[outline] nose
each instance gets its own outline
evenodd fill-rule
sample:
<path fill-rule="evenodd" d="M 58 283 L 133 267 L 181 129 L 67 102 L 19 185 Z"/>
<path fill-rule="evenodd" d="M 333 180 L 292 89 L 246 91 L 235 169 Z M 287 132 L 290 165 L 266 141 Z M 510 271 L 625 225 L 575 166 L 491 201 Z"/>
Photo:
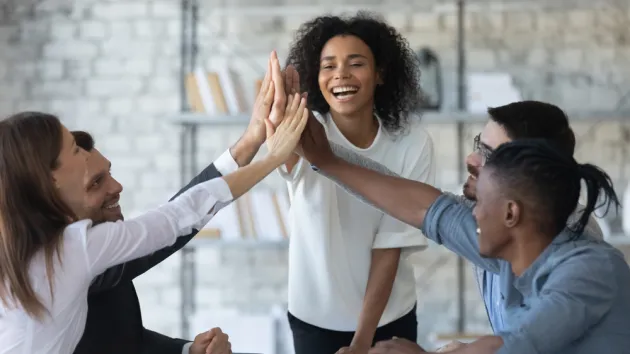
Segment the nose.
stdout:
<path fill-rule="evenodd" d="M 347 65 L 340 65 L 337 68 L 336 72 L 335 70 L 335 78 L 338 79 L 346 79 L 350 77 L 350 73 Z"/>
<path fill-rule="evenodd" d="M 115 179 L 113 179 L 113 183 L 112 194 L 120 194 L 123 190 L 123 186 Z"/>
<path fill-rule="evenodd" d="M 482 165 L 482 159 L 480 155 L 476 152 L 471 152 L 465 159 L 465 164 L 468 165 L 476 167 L 481 167 Z"/>

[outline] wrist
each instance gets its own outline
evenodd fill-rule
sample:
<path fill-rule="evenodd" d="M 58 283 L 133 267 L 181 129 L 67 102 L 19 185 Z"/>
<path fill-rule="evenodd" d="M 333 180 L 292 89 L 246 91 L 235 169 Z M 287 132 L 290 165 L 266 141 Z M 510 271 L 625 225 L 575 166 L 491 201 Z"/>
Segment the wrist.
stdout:
<path fill-rule="evenodd" d="M 258 142 L 257 140 L 250 137 L 244 134 L 230 149 L 230 153 L 238 165 L 242 167 L 250 163 L 253 158 L 261 147 L 263 142 Z"/>

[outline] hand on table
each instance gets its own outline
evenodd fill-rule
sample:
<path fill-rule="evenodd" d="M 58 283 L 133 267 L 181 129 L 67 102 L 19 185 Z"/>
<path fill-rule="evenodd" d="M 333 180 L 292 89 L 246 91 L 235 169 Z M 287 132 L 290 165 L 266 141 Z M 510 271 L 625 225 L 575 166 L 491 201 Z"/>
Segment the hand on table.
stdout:
<path fill-rule="evenodd" d="M 229 336 L 222 332 L 220 328 L 214 328 L 208 331 L 198 334 L 195 338 L 189 350 L 189 354 L 232 354 L 231 348 L 231 344 L 229 341 Z"/>
<path fill-rule="evenodd" d="M 368 354 L 415 354 L 428 353 L 416 343 L 405 339 L 397 338 L 393 338 L 393 339 L 385 341 L 378 342 L 373 348 L 369 350 Z"/>
<path fill-rule="evenodd" d="M 368 354 L 369 348 L 369 347 L 362 348 L 360 347 L 354 346 L 350 345 L 352 346 L 340 348 L 336 353 L 337 354 Z"/>
<path fill-rule="evenodd" d="M 453 341 L 448 344 L 439 348 L 440 349 L 436 350 L 436 353 L 444 353 L 452 351 L 460 348 L 464 346 L 465 346 L 465 344 L 461 342 L 457 341 Z"/>

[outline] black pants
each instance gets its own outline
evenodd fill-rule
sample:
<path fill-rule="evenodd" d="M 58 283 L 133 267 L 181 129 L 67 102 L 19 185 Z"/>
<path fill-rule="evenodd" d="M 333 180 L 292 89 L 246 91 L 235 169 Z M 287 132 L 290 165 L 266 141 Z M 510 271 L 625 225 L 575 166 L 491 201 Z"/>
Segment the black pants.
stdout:
<path fill-rule="evenodd" d="M 290 313 L 288 313 L 289 324 L 292 331 L 295 354 L 334 354 L 342 347 L 349 346 L 354 336 L 354 332 L 343 332 L 330 330 L 311 325 L 298 319 Z M 374 338 L 373 344 L 377 342 L 390 339 L 395 336 L 416 342 L 417 338 L 417 329 L 416 306 L 410 312 L 397 320 L 381 327 L 377 328 Z"/>

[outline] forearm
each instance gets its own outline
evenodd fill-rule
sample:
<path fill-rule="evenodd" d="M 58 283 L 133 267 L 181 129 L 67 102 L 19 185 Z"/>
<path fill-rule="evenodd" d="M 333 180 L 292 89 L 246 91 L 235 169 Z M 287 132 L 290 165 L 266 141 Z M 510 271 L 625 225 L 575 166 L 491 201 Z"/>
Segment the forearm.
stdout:
<path fill-rule="evenodd" d="M 488 336 L 480 338 L 476 341 L 457 349 L 449 352 L 453 354 L 494 354 L 503 346 L 503 342 L 501 337 L 495 336 Z"/>
<path fill-rule="evenodd" d="M 329 176 L 365 198 L 369 202 L 382 211 L 403 222 L 421 228 L 427 210 L 431 205 L 443 192 L 427 184 L 394 176 L 389 176 L 346 162 L 338 157 L 323 165 L 316 167 Z"/>
<path fill-rule="evenodd" d="M 352 341 L 352 346 L 367 348 L 371 347 L 378 324 L 384 311 L 389 299 L 397 273 L 401 250 L 398 248 L 394 249 L 376 249 L 372 250 L 372 255 L 370 271 L 363 304 L 358 326 Z"/>
<path fill-rule="evenodd" d="M 235 200 L 244 194 L 277 168 L 282 162 L 271 156 L 267 156 L 263 160 L 257 161 L 239 169 L 235 172 L 227 175 L 223 177 L 229 188 L 233 197 L 233 200 Z"/>
<path fill-rule="evenodd" d="M 245 166 L 251 163 L 251 162 L 259 150 L 262 144 L 256 142 L 246 136 L 242 136 L 230 149 L 230 153 L 233 157 L 237 164 L 241 167 Z"/>

